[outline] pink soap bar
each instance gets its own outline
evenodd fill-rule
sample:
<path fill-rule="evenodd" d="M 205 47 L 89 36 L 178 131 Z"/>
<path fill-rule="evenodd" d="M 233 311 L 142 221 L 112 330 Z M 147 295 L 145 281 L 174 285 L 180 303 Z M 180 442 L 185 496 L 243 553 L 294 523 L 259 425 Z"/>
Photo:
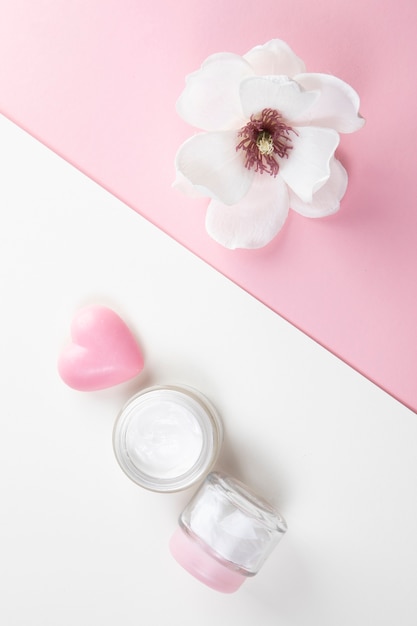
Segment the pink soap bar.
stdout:
<path fill-rule="evenodd" d="M 94 305 L 82 309 L 75 314 L 71 326 L 72 341 L 62 350 L 58 360 L 58 371 L 64 382 L 73 388 L 82 391 L 92 391 L 106 388 L 119 384 L 137 376 L 143 370 L 144 362 L 142 353 L 133 335 L 123 320 L 112 310 L 104 306 Z"/>

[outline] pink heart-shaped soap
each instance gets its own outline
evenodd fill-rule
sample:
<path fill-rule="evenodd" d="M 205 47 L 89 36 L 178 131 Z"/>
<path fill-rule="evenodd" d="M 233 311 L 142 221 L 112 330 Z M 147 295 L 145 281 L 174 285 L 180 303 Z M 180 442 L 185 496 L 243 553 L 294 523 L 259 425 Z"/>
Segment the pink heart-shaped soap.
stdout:
<path fill-rule="evenodd" d="M 62 351 L 58 360 L 58 371 L 64 382 L 73 388 L 82 391 L 91 391 L 103 389 L 122 383 L 138 375 L 143 368 L 144 362 L 142 353 L 130 330 L 123 320 L 112 310 L 106 307 L 98 305 L 92 305 L 79 310 L 74 316 L 71 326 L 72 341 Z"/>

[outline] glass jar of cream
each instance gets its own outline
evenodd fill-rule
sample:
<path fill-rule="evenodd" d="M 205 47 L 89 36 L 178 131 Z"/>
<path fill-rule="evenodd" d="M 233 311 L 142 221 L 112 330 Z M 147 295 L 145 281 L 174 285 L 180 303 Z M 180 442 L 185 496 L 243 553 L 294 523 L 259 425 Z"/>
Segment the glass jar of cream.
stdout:
<path fill-rule="evenodd" d="M 194 389 L 180 386 L 157 386 L 143 390 L 130 399 L 118 416 L 113 431 L 113 446 L 116 458 L 123 471 L 137 484 L 151 490 L 161 492 L 172 492 L 187 488 L 195 483 L 208 473 L 216 461 L 223 438 L 222 423 L 216 410 L 204 396 Z"/>
<path fill-rule="evenodd" d="M 218 591 L 229 593 L 236 591 L 247 577 L 255 575 L 271 552 L 286 532 L 287 526 L 282 516 L 265 501 L 257 496 L 239 481 L 219 472 L 211 472 L 180 516 L 179 527 L 172 537 L 170 544 L 171 552 L 180 565 L 202 582 Z"/>

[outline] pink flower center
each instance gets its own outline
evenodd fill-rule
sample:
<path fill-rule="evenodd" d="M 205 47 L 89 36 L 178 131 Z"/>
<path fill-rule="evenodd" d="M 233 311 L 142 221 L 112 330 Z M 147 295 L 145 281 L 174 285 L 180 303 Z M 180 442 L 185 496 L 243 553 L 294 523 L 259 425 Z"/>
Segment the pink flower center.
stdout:
<path fill-rule="evenodd" d="M 288 158 L 290 150 L 292 149 L 290 133 L 297 133 L 294 129 L 284 123 L 282 115 L 278 111 L 268 108 L 263 110 L 260 114 L 252 115 L 249 122 L 239 131 L 238 136 L 241 140 L 236 147 L 236 150 L 244 150 L 245 154 L 245 167 L 261 173 L 266 172 L 272 176 L 276 177 L 279 171 L 279 164 L 275 157 L 284 158 Z"/>

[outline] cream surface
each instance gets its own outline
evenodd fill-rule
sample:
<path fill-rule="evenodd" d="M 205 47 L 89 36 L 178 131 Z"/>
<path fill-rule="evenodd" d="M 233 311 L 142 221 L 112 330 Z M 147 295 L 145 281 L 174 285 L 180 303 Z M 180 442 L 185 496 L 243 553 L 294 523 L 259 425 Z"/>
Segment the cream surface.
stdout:
<path fill-rule="evenodd" d="M 152 403 L 137 406 L 130 420 L 125 439 L 127 452 L 131 460 L 140 471 L 157 478 L 169 479 L 184 474 L 195 464 L 201 454 L 203 443 L 203 434 L 200 426 L 193 412 L 188 407 L 163 397 L 159 398 L 154 395 Z"/>

